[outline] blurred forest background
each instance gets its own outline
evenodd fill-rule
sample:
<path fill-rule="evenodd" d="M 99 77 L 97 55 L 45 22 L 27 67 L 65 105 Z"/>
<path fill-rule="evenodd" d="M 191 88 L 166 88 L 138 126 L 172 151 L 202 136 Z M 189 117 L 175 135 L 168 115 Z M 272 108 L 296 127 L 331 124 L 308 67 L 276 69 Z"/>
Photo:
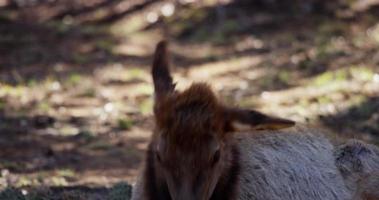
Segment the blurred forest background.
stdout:
<path fill-rule="evenodd" d="M 257 109 L 268 113 L 325 128 L 344 138 L 359 138 L 379 145 L 379 0 L 178 0 L 174 1 L 150 0 L 0 0 L 0 192 L 0 200 L 42 199 L 127 199 L 131 189 L 128 183 L 134 183 L 153 126 L 152 117 L 152 85 L 149 73 L 152 53 L 157 42 L 163 38 L 169 39 L 174 75 L 179 88 L 187 87 L 194 80 L 208 81 L 226 103 Z"/>

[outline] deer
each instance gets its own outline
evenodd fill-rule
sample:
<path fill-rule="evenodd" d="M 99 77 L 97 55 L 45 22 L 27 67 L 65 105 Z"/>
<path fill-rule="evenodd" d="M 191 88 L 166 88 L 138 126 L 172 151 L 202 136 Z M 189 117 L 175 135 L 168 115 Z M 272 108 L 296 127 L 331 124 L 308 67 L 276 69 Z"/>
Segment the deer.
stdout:
<path fill-rule="evenodd" d="M 375 173 L 379 174 L 379 151 L 377 147 L 368 145 L 362 142 L 356 141 L 336 146 L 317 129 L 298 125 L 291 120 L 273 116 L 254 110 L 229 106 L 220 101 L 207 83 L 194 83 L 183 91 L 177 91 L 170 72 L 168 53 L 166 40 L 157 43 L 151 71 L 154 85 L 154 116 L 155 126 L 146 153 L 145 161 L 140 175 L 132 191 L 132 200 L 272 200 L 342 200 L 379 199 L 377 189 L 379 177 Z M 373 175 L 367 184 L 362 184 L 362 178 Z"/>

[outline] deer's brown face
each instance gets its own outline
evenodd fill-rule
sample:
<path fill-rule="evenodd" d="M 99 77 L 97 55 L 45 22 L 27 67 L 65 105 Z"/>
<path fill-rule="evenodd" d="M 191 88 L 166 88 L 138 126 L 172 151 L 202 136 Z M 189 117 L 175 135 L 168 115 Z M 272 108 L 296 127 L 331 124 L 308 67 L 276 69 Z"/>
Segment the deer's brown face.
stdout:
<path fill-rule="evenodd" d="M 237 121 L 246 125 L 270 128 L 280 128 L 293 126 L 294 122 L 283 119 L 270 117 L 261 113 L 250 110 L 232 109 L 220 104 L 210 88 L 205 84 L 194 84 L 189 88 L 183 92 L 177 92 L 171 78 L 168 67 L 166 45 L 164 42 L 158 44 L 155 55 L 152 71 L 155 93 L 155 102 L 154 109 L 156 128 L 150 145 L 154 167 L 158 178 L 167 185 L 169 196 L 174 200 L 207 200 L 211 198 L 222 177 L 228 176 L 226 172 L 231 166 L 233 158 L 231 132 L 233 129 L 232 123 Z"/>
<path fill-rule="evenodd" d="M 223 119 L 222 110 L 211 90 L 204 84 L 195 84 L 185 91 L 181 93 L 173 93 L 155 104 L 156 122 L 156 139 L 153 148 L 156 164 L 162 173 L 169 190 L 171 198 L 180 200 L 191 199 L 206 200 L 210 198 L 222 172 L 228 163 L 229 156 L 228 151 L 229 145 L 225 137 L 225 120 Z"/>
<path fill-rule="evenodd" d="M 224 160 L 225 154 L 224 148 L 220 147 L 217 140 L 208 135 L 204 137 L 204 141 L 198 144 L 191 149 L 186 149 L 171 143 L 163 144 L 168 141 L 164 139 L 157 143 L 155 153 L 156 164 L 163 174 L 164 180 L 166 182 L 171 198 L 175 200 L 190 200 L 194 199 L 205 200 L 210 199 L 214 189 L 218 181 L 224 166 L 222 160 Z"/>

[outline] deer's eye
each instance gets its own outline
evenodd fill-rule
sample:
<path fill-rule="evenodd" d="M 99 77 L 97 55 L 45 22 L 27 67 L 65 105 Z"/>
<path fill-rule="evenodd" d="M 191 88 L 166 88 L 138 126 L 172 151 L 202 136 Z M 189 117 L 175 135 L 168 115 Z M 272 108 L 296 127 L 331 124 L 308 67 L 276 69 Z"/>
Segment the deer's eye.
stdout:
<path fill-rule="evenodd" d="M 212 166 L 213 166 L 219 161 L 220 157 L 220 150 L 217 150 L 214 154 L 212 160 Z"/>

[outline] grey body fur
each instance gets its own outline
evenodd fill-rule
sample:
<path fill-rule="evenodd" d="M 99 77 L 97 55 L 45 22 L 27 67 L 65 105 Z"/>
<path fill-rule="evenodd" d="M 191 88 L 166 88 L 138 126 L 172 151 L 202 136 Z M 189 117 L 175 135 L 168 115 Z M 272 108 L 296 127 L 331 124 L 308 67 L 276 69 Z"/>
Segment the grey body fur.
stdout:
<path fill-rule="evenodd" d="M 237 142 L 240 152 L 240 172 L 238 184 L 238 194 L 236 199 L 243 200 L 361 200 L 364 194 L 379 199 L 379 151 L 377 147 L 356 141 L 351 141 L 343 145 L 336 147 L 317 130 L 298 128 L 291 128 L 278 131 L 262 131 L 255 133 L 235 133 L 235 142 Z M 132 200 L 144 200 L 143 178 L 140 178 L 135 185 L 133 192 Z"/>

